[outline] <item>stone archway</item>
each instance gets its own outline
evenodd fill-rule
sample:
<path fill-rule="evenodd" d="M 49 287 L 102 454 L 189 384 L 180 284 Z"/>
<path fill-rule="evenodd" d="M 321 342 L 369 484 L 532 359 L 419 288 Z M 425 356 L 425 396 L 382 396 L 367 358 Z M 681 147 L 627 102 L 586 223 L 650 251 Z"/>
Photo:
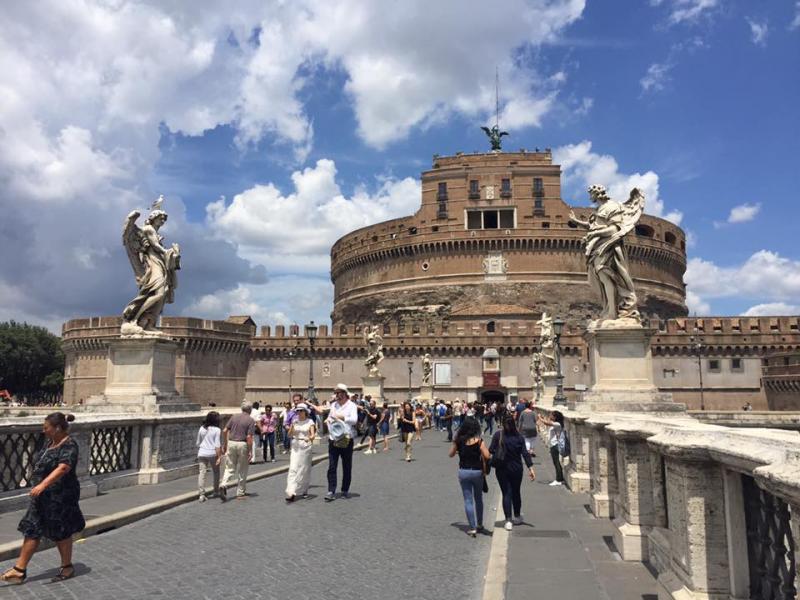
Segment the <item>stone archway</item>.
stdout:
<path fill-rule="evenodd" d="M 483 390 L 480 394 L 480 400 L 485 406 L 493 402 L 500 402 L 504 404 L 506 397 L 506 393 L 504 389 L 493 389 L 489 390 Z"/>

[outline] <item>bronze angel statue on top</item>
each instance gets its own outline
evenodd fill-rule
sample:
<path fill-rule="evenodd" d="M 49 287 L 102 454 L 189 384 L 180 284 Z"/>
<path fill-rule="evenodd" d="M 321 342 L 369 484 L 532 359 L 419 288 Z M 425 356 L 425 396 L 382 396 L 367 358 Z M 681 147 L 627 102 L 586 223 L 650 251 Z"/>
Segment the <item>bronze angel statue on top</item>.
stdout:
<path fill-rule="evenodd" d="M 481 128 L 489 138 L 491 146 L 492 151 L 501 151 L 501 138 L 510 134 L 505 131 L 500 131 L 498 125 L 494 125 L 490 130 L 488 127 L 482 126 Z"/>
<path fill-rule="evenodd" d="M 570 211 L 570 221 L 589 230 L 584 239 L 588 270 L 588 278 L 591 285 L 601 296 L 603 308 L 600 318 L 594 325 L 601 325 L 604 320 L 626 319 L 641 323 L 641 319 L 637 305 L 637 300 L 629 265 L 623 243 L 624 236 L 634 228 L 644 210 L 645 198 L 642 192 L 637 188 L 632 189 L 628 200 L 623 203 L 616 202 L 609 197 L 604 187 L 600 185 L 592 185 L 588 189 L 591 200 L 597 205 L 594 213 L 585 221 L 579 219 Z"/>
<path fill-rule="evenodd" d="M 153 204 L 142 228 L 137 227 L 136 222 L 140 215 L 139 211 L 134 210 L 126 218 L 123 229 L 122 240 L 132 267 L 139 290 L 137 295 L 124 310 L 121 331 L 122 337 L 158 336 L 163 334 L 156 327 L 165 303 L 172 303 L 177 285 L 177 272 L 180 268 L 180 247 L 174 243 L 169 249 L 163 246 L 163 237 L 157 233 L 167 220 L 167 213 L 161 209 L 164 196 L 160 196 Z"/>

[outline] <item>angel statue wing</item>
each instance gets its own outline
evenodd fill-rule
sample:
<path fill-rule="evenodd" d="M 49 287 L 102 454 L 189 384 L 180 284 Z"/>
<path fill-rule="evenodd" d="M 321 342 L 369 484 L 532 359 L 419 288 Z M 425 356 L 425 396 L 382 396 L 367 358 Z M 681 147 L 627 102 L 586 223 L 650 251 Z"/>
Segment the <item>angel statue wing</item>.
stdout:
<path fill-rule="evenodd" d="M 631 231 L 639 220 L 643 212 L 645 204 L 645 197 L 639 188 L 633 188 L 630 193 L 629 198 L 623 205 L 623 221 L 620 233 L 624 235 Z"/>
<path fill-rule="evenodd" d="M 502 131 L 498 133 L 498 139 L 502 137 L 502 136 L 506 136 L 510 135 L 509 133 L 505 131 Z"/>
<path fill-rule="evenodd" d="M 492 133 L 490 129 L 489 128 L 485 126 L 481 126 L 481 128 L 486 134 L 486 135 L 491 137 Z"/>
<path fill-rule="evenodd" d="M 144 240 L 142 232 L 136 223 L 140 215 L 139 211 L 133 210 L 127 217 L 123 227 L 122 242 L 127 254 L 135 275 L 137 282 L 145 273 L 145 267 L 142 255 L 144 251 Z"/>

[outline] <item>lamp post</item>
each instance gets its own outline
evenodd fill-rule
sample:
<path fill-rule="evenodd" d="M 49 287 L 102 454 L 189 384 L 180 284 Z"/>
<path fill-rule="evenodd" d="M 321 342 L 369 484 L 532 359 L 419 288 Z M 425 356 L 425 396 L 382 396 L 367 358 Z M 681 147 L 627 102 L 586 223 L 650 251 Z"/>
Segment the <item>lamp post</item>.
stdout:
<path fill-rule="evenodd" d="M 697 360 L 699 377 L 700 393 L 700 410 L 705 410 L 704 397 L 703 375 L 702 372 L 702 355 L 704 346 L 701 339 L 700 341 L 699 337 L 694 345 L 694 348 L 697 353 Z"/>
<path fill-rule="evenodd" d="M 561 359 L 560 337 L 563 331 L 564 321 L 557 317 L 553 321 L 553 327 L 557 375 L 557 382 L 556 393 L 553 400 L 554 405 L 566 405 L 566 399 L 563 392 L 563 381 L 564 377 L 562 372 Z"/>
<path fill-rule="evenodd" d="M 315 400 L 314 376 L 313 369 L 314 345 L 317 333 L 317 327 L 312 319 L 309 325 L 306 326 L 306 335 L 309 341 L 310 350 L 309 351 L 309 379 L 307 396 L 309 400 Z"/>
<path fill-rule="evenodd" d="M 410 404 L 412 400 L 411 381 L 413 369 L 413 361 L 407 361 L 408 373 L 408 382 L 407 399 Z"/>
<path fill-rule="evenodd" d="M 292 387 L 293 377 L 293 368 L 292 361 L 295 356 L 295 352 L 293 350 L 289 350 L 284 354 L 288 360 L 289 364 L 288 370 L 289 378 L 289 398 L 291 399 L 293 391 Z"/>

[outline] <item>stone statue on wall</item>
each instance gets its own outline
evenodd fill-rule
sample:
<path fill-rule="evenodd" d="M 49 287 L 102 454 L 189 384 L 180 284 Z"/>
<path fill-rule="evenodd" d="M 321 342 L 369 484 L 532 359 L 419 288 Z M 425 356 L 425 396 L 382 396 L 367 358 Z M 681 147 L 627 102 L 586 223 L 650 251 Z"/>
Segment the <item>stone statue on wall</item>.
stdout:
<path fill-rule="evenodd" d="M 426 353 L 422 358 L 422 386 L 432 386 L 432 358 L 430 353 Z"/>
<path fill-rule="evenodd" d="M 379 332 L 379 327 L 376 325 L 364 327 L 364 340 L 368 348 L 368 355 L 364 363 L 368 370 L 369 376 L 377 377 L 381 376 L 378 365 L 384 358 L 382 337 Z"/>
<path fill-rule="evenodd" d="M 501 137 L 510 135 L 505 131 L 500 131 L 498 126 L 496 125 L 489 129 L 488 127 L 482 126 L 481 128 L 485 133 L 488 137 L 490 142 L 492 151 L 501 151 Z"/>
<path fill-rule="evenodd" d="M 136 222 L 140 215 L 139 211 L 132 211 L 127 217 L 124 224 L 122 240 L 135 275 L 138 293 L 123 311 L 123 322 L 120 333 L 124 337 L 147 337 L 164 335 L 155 327 L 166 303 L 172 303 L 177 285 L 177 272 L 180 268 L 180 247 L 174 243 L 169 249 L 162 245 L 164 238 L 157 233 L 167 220 L 168 214 L 161 209 L 164 196 L 160 196 L 153 204 L 143 227 L 139 228 Z"/>
<path fill-rule="evenodd" d="M 645 197 L 638 188 L 633 188 L 626 202 L 620 203 L 611 199 L 602 185 L 591 185 L 588 190 L 591 200 L 597 205 L 594 213 L 585 221 L 578 219 L 571 210 L 570 221 L 589 230 L 584 239 L 588 270 L 588 278 L 591 285 L 601 297 L 603 308 L 600 318 L 591 325 L 596 326 L 603 326 L 603 321 L 622 320 L 641 325 L 641 319 L 637 305 L 637 299 L 623 242 L 624 236 L 633 229 L 644 211 Z"/>
<path fill-rule="evenodd" d="M 540 353 L 541 369 L 543 373 L 550 374 L 554 374 L 556 370 L 555 343 L 555 336 L 553 328 L 553 318 L 544 312 L 541 318 L 537 323 L 540 327 Z"/>
<path fill-rule="evenodd" d="M 532 382 L 532 388 L 534 392 L 536 402 L 540 402 L 544 388 L 544 383 L 542 375 L 542 355 L 538 352 L 533 352 L 530 365 L 530 374 Z"/>

